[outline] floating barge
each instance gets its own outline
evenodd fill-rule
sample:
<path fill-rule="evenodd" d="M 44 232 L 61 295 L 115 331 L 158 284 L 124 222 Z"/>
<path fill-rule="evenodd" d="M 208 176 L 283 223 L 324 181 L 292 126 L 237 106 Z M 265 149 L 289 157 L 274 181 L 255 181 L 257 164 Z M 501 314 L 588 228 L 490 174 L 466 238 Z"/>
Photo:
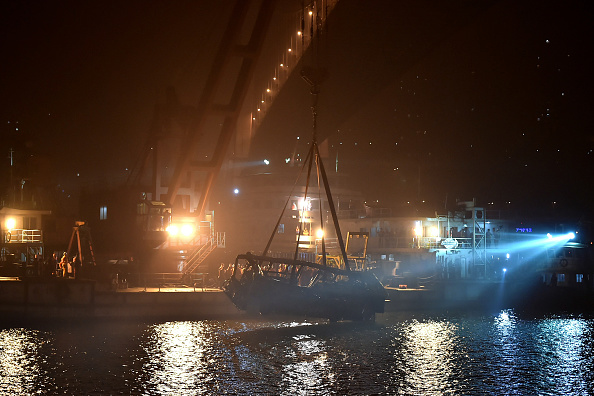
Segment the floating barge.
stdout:
<path fill-rule="evenodd" d="M 243 311 L 236 307 L 224 292 L 219 289 L 188 286 L 132 287 L 110 291 L 100 283 L 88 280 L 31 278 L 23 280 L 16 278 L 0 278 L 0 325 L 24 321 L 97 320 L 130 320 L 134 321 L 153 320 L 199 320 L 212 319 L 223 320 L 260 317 L 258 310 L 253 304 L 250 310 Z M 531 288 L 527 285 L 499 282 L 475 282 L 462 281 L 444 283 L 430 288 L 412 289 L 385 288 L 386 297 L 385 312 L 435 310 L 473 310 L 478 309 L 492 311 L 509 308 L 547 312 L 575 312 L 579 313 L 594 312 L 594 293 L 590 290 L 578 290 L 559 287 L 535 286 Z M 349 300 L 341 300 L 338 293 L 333 304 L 311 308 L 306 316 L 313 317 L 312 312 L 319 317 L 363 319 L 362 305 L 349 308 Z M 283 308 L 278 314 L 286 316 L 295 315 L 304 316 L 304 312 L 297 309 L 292 312 Z M 272 310 L 281 302 L 287 303 L 277 293 L 267 309 Z M 299 307 L 297 300 L 290 300 L 288 307 Z M 284 291 L 285 298 L 293 297 Z M 306 303 L 310 297 L 302 297 Z"/>
<path fill-rule="evenodd" d="M 181 320 L 226 319 L 241 317 L 241 313 L 219 289 L 191 287 L 136 287 L 114 290 L 110 290 L 102 284 L 89 280 L 31 278 L 23 280 L 12 278 L 0 278 L 0 316 L 7 321 L 14 320 L 100 319 L 137 320 Z"/>

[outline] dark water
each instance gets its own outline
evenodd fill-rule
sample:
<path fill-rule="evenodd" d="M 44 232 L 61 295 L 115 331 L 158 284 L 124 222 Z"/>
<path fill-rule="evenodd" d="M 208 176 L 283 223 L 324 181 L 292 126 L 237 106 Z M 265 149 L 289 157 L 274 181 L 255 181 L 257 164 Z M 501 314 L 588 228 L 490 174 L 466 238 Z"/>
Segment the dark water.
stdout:
<path fill-rule="evenodd" d="M 510 310 L 493 314 L 379 314 L 376 324 L 274 321 L 200 321 L 149 323 L 99 322 L 19 327 L 0 326 L 0 393 L 9 395 L 50 394 L 88 395 L 95 394 L 193 395 L 208 394 L 277 394 L 281 395 L 352 394 L 443 395 L 594 395 L 594 318 L 579 316 L 522 316 Z"/>

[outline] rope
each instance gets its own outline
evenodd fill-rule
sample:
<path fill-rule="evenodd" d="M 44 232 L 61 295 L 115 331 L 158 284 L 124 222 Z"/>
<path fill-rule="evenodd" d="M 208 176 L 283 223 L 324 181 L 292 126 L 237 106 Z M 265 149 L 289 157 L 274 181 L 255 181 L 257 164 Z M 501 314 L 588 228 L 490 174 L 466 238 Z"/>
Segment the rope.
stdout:
<path fill-rule="evenodd" d="M 304 163 L 290 192 L 283 208 L 275 226 L 266 246 L 263 252 L 262 256 L 266 256 L 268 252 L 271 245 L 273 239 L 277 231 L 285 211 L 297 184 L 299 181 L 311 154 L 311 149 L 307 155 Z"/>

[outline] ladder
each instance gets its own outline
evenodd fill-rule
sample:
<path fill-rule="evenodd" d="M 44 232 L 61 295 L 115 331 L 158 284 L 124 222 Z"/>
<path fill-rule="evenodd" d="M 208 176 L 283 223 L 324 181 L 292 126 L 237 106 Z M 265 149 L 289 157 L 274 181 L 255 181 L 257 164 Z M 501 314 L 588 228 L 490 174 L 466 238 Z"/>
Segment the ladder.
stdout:
<path fill-rule="evenodd" d="M 215 248 L 225 246 L 225 233 L 220 232 L 213 235 L 211 235 L 205 244 L 196 247 L 191 251 L 189 255 L 184 262 L 184 265 L 182 271 L 183 274 L 189 274 L 195 271 L 199 267 Z"/>

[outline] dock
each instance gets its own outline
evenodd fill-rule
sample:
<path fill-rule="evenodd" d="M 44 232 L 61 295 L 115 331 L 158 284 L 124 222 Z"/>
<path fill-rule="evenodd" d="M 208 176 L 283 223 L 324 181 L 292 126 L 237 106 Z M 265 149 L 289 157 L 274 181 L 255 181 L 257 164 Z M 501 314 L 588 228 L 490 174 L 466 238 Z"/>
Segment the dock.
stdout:
<path fill-rule="evenodd" d="M 17 278 L 0 278 L 0 314 L 3 318 L 24 319 L 58 319 L 62 318 L 105 319 L 195 320 L 210 319 L 224 319 L 240 317 L 242 313 L 235 307 L 220 289 L 177 285 L 173 287 L 134 287 L 111 290 L 96 281 L 67 279 L 44 279 L 36 278 L 21 280 Z"/>
<path fill-rule="evenodd" d="M 237 309 L 222 290 L 215 288 L 178 285 L 165 285 L 150 287 L 129 287 L 110 289 L 108 285 L 89 280 L 28 278 L 0 278 L 0 317 L 4 322 L 28 320 L 101 320 L 105 319 L 142 321 L 147 320 L 202 320 L 211 319 L 220 320 L 245 318 L 248 314 Z M 386 287 L 387 297 L 385 307 L 385 312 L 433 310 L 501 309 L 516 306 L 523 308 L 537 308 L 570 310 L 574 308 L 584 312 L 594 312 L 594 296 L 591 291 L 577 291 L 564 288 L 533 290 L 529 293 L 518 295 L 518 290 L 501 282 L 460 281 L 445 283 L 429 288 L 402 288 Z"/>

